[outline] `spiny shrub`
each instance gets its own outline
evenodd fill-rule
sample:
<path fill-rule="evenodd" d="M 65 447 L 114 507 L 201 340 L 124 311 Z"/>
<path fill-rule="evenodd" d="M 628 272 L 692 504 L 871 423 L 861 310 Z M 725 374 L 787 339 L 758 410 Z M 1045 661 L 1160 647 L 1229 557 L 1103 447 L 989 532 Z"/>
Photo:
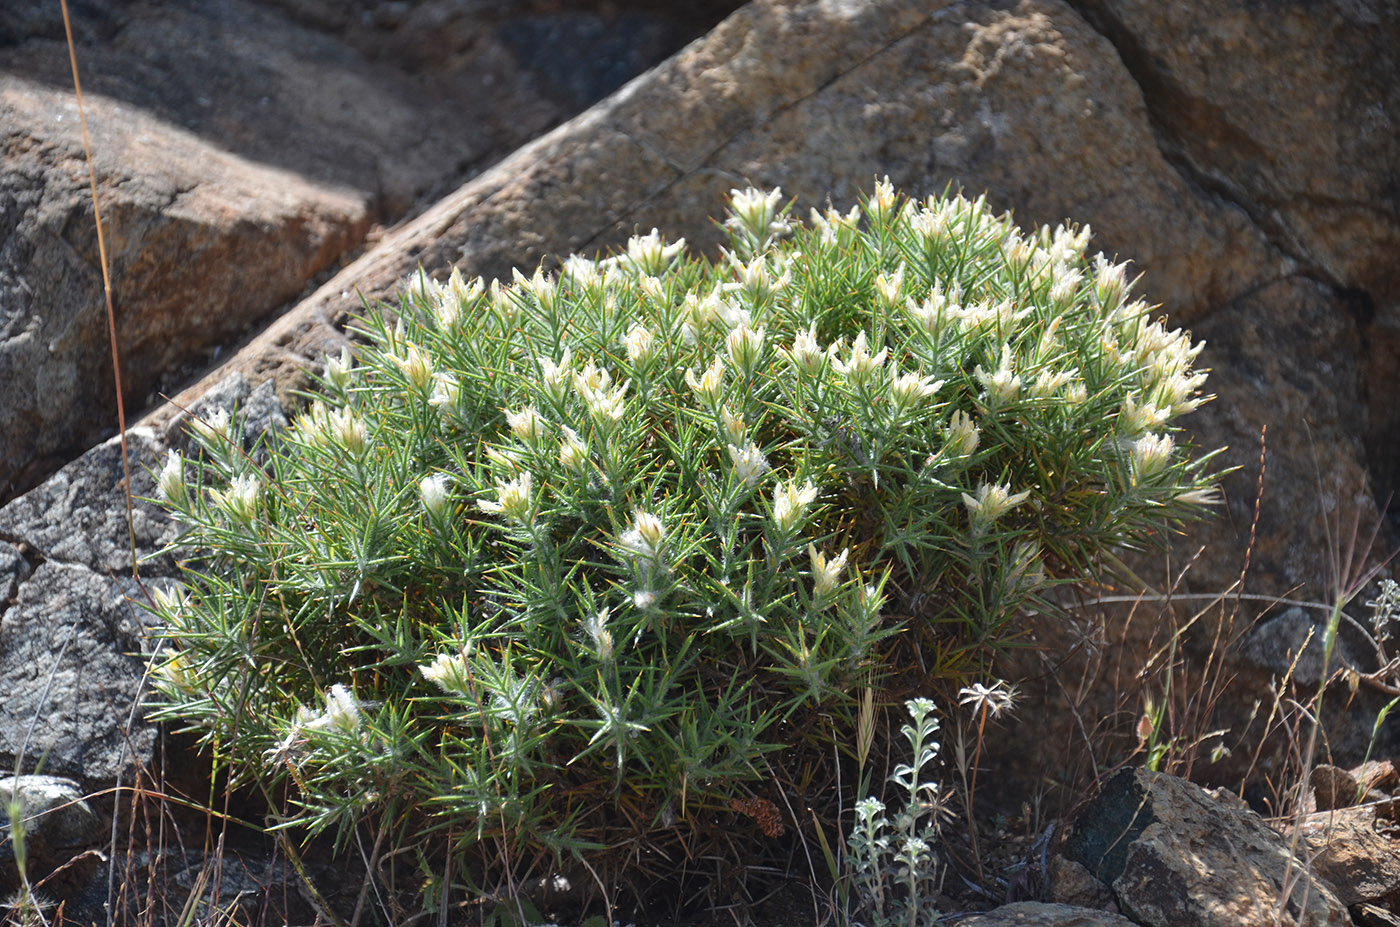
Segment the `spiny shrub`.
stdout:
<path fill-rule="evenodd" d="M 967 679 L 1020 633 L 1026 613 L 1053 614 L 1058 584 L 1089 578 L 1103 554 L 1143 542 L 1211 501 L 1205 463 L 1174 443 L 1172 421 L 1201 402 L 1196 346 L 1130 298 L 1124 265 L 1084 257 L 1088 228 L 1023 232 L 977 199 L 903 200 L 884 182 L 858 208 L 790 221 L 777 192 L 733 191 L 726 223 L 731 249 L 712 264 L 651 232 L 605 260 L 570 257 L 556 275 L 515 273 L 513 283 L 415 278 L 395 308 L 370 308 L 361 321 L 362 350 L 328 360 L 316 399 L 255 461 L 241 451 L 236 420 L 198 421 L 192 458 L 172 454 L 158 478 L 162 496 L 183 527 L 189 584 L 159 603 L 169 647 L 157 679 L 163 715 L 199 732 L 235 777 L 286 797 L 284 824 L 349 835 L 367 816 L 398 836 L 436 831 L 458 856 L 456 871 L 487 879 L 483 865 L 615 852 L 636 862 L 646 846 L 738 807 L 773 811 L 773 783 L 815 782 L 850 738 L 856 691 L 873 685 L 888 703 L 940 676 Z"/>

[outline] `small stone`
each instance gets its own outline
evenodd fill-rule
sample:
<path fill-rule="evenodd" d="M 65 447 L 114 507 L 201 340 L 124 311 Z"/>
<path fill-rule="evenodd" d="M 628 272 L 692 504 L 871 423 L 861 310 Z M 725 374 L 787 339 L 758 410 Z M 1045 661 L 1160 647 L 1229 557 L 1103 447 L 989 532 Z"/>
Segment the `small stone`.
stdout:
<path fill-rule="evenodd" d="M 99 839 L 102 834 L 102 821 L 89 805 L 77 783 L 67 779 L 45 775 L 23 775 L 0 779 L 0 832 L 5 838 L 0 844 L 0 862 L 11 862 L 15 859 L 9 803 L 17 799 L 23 815 L 23 829 L 25 844 L 29 858 L 49 856 L 59 851 L 82 847 Z"/>
<path fill-rule="evenodd" d="M 1318 812 L 1350 807 L 1357 803 L 1361 790 L 1356 778 L 1346 771 L 1332 765 L 1319 765 L 1312 770 L 1309 780 Z"/>
<path fill-rule="evenodd" d="M 1105 911 L 1065 904 L 1033 902 L 1019 902 L 1002 906 L 958 921 L 962 927 L 1131 927 L 1132 922 L 1120 915 Z"/>
<path fill-rule="evenodd" d="M 1108 887 L 1081 864 L 1062 855 L 1054 855 L 1049 862 L 1050 899 L 1059 904 L 1104 910 L 1108 910 L 1115 906 L 1113 896 Z"/>

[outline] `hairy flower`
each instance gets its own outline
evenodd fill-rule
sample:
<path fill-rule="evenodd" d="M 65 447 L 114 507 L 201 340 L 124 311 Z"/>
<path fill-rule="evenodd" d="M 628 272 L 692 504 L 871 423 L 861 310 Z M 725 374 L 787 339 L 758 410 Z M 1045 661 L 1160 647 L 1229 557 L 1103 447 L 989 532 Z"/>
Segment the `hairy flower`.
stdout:
<path fill-rule="evenodd" d="M 986 390 L 987 402 L 990 407 L 995 408 L 1014 401 L 1019 397 L 1023 381 L 1014 371 L 1014 359 L 1009 345 L 1003 344 L 1001 351 L 1000 365 L 994 372 L 987 372 L 979 365 L 974 368 L 974 375 Z"/>
<path fill-rule="evenodd" d="M 1030 267 L 1037 257 L 1037 250 L 1034 244 L 1021 236 L 1018 231 L 1013 229 L 1002 243 L 1002 252 L 1007 265 L 1019 273 L 1023 273 Z"/>
<path fill-rule="evenodd" d="M 350 408 L 328 413 L 327 428 L 331 440 L 355 457 L 362 455 L 368 446 L 367 426 L 365 420 Z"/>
<path fill-rule="evenodd" d="M 794 530 L 802 521 L 810 504 L 816 499 L 817 489 L 809 480 L 799 489 L 795 481 L 789 481 L 775 486 L 772 510 L 773 519 L 780 532 L 788 533 Z"/>
<path fill-rule="evenodd" d="M 588 460 L 588 448 L 580 439 L 578 435 L 571 429 L 564 427 L 563 432 L 564 436 L 560 442 L 558 457 L 560 464 L 570 471 L 581 472 Z"/>
<path fill-rule="evenodd" d="M 687 369 L 685 376 L 686 382 L 699 400 L 704 404 L 712 407 L 718 404 L 723 396 L 723 377 L 725 366 L 722 358 L 716 356 L 703 375 L 697 378 L 693 370 Z"/>
<path fill-rule="evenodd" d="M 655 304 L 662 306 L 670 305 L 665 282 L 657 276 L 642 274 L 638 281 L 639 287 L 646 298 Z"/>
<path fill-rule="evenodd" d="M 557 404 L 562 404 L 565 400 L 574 375 L 571 369 L 571 350 L 566 347 L 559 361 L 548 358 L 542 358 L 538 360 L 541 376 L 541 382 L 547 395 Z"/>
<path fill-rule="evenodd" d="M 1014 710 L 1017 694 L 1017 686 L 1009 686 L 1005 681 L 997 680 L 990 687 L 980 682 L 959 689 L 959 704 L 971 707 L 977 712 L 986 712 L 995 717 Z"/>
<path fill-rule="evenodd" d="M 865 331 L 860 331 L 851 346 L 847 359 L 843 361 L 836 357 L 832 357 L 831 362 L 836 372 L 844 377 L 851 386 L 859 389 L 868 387 L 876 371 L 881 368 L 888 354 L 888 348 L 883 348 L 875 355 L 871 355 L 868 347 Z"/>
<path fill-rule="evenodd" d="M 460 311 L 474 303 L 482 296 L 485 290 L 485 284 L 481 277 L 474 277 L 469 281 L 464 278 L 459 267 L 454 267 L 449 277 L 445 295 L 439 301 L 439 310 L 434 321 L 440 330 L 445 331 L 452 329 L 460 318 Z M 450 320 L 444 313 L 445 308 L 450 302 L 458 314 Z"/>
<path fill-rule="evenodd" d="M 893 309 L 899 305 L 902 294 L 905 267 L 902 263 L 893 274 L 878 274 L 875 279 L 874 284 L 877 297 L 886 309 Z"/>
<path fill-rule="evenodd" d="M 1069 307 L 1078 295 L 1083 275 L 1077 270 L 1064 269 L 1057 271 L 1049 294 L 1051 305 L 1062 312 Z"/>
<path fill-rule="evenodd" d="M 496 482 L 497 500 L 478 500 L 477 504 L 481 511 L 491 514 L 501 514 L 523 525 L 531 525 L 534 515 L 534 504 L 532 494 L 532 474 L 525 470 L 516 479 Z"/>
<path fill-rule="evenodd" d="M 222 408 L 216 408 L 202 416 L 196 415 L 192 416 L 190 424 L 195 435 L 202 443 L 208 446 L 216 446 L 229 438 L 230 417 L 229 412 Z"/>
<path fill-rule="evenodd" d="M 594 296 L 603 284 L 603 277 L 599 272 L 598 263 L 589 258 L 578 255 L 572 255 L 564 261 L 563 280 L 570 284 L 572 290 L 579 295 Z"/>
<path fill-rule="evenodd" d="M 786 287 L 791 279 L 791 273 L 785 270 L 780 277 L 774 278 L 770 272 L 767 256 L 762 254 L 756 256 L 746 265 L 731 253 L 728 257 L 736 270 L 737 282 L 724 284 L 724 291 L 736 293 L 743 299 L 754 305 L 762 305 L 773 295 Z"/>
<path fill-rule="evenodd" d="M 1095 257 L 1094 298 L 1105 313 L 1110 313 L 1117 309 L 1126 295 L 1128 288 L 1126 277 L 1126 263 L 1114 265 L 1101 254 Z"/>
<path fill-rule="evenodd" d="M 770 468 L 767 460 L 757 445 L 750 443 L 741 449 L 733 444 L 728 445 L 727 450 L 732 462 L 736 479 L 745 486 L 750 488 L 757 484 L 760 477 Z"/>
<path fill-rule="evenodd" d="M 543 439 L 546 426 L 545 421 L 534 406 L 527 406 L 521 410 L 505 412 L 507 423 L 518 440 L 530 445 L 534 445 Z"/>
<path fill-rule="evenodd" d="M 866 204 L 866 211 L 872 223 L 881 224 L 891 217 L 896 203 L 896 194 L 889 177 L 885 176 L 882 180 L 876 183 L 872 194 Z"/>
<path fill-rule="evenodd" d="M 703 295 L 688 291 L 683 298 L 681 310 L 681 321 L 682 337 L 685 344 L 694 345 L 700 342 L 710 327 L 720 316 L 720 299 L 717 293 L 712 290 Z"/>
<path fill-rule="evenodd" d="M 649 234 L 644 236 L 632 236 L 628 241 L 626 247 L 626 255 L 629 262 L 641 273 L 649 275 L 659 275 L 665 272 L 672 262 L 684 251 L 686 239 L 682 238 L 671 244 L 667 244 L 657 229 L 653 228 Z"/>
<path fill-rule="evenodd" d="M 643 364 L 652 357 L 654 346 L 654 334 L 641 324 L 636 324 L 628 333 L 624 339 L 624 346 L 628 359 L 635 365 Z"/>
<path fill-rule="evenodd" d="M 746 323 L 742 323 L 730 331 L 726 339 L 726 347 L 730 358 L 738 369 L 746 376 L 752 376 L 761 359 L 764 336 L 764 329 L 753 330 Z"/>
<path fill-rule="evenodd" d="M 943 453 L 950 458 L 968 457 L 976 450 L 980 441 L 980 432 L 970 416 L 961 409 L 953 413 L 944 432 L 944 442 Z"/>
<path fill-rule="evenodd" d="M 157 612 L 167 624 L 179 624 L 182 615 L 189 604 L 188 594 L 183 586 L 155 586 L 152 590 L 152 598 Z"/>
<path fill-rule="evenodd" d="M 856 238 L 861 212 L 859 205 L 855 205 L 844 215 L 834 209 L 829 209 L 824 215 L 813 208 L 810 212 L 810 220 L 813 228 L 817 230 L 823 245 L 845 247 L 849 246 Z"/>
<path fill-rule="evenodd" d="M 614 654 L 614 646 L 613 637 L 607 625 L 611 609 L 605 608 L 583 620 L 583 627 L 593 645 L 594 652 L 599 661 L 606 664 L 612 661 Z"/>
<path fill-rule="evenodd" d="M 324 380 L 336 390 L 343 390 L 348 386 L 353 365 L 352 357 L 348 347 L 342 347 L 340 354 L 336 357 L 326 356 L 324 367 Z"/>
<path fill-rule="evenodd" d="M 507 448 L 488 446 L 485 451 L 485 455 L 494 468 L 514 474 L 521 472 L 524 462 L 522 454 L 518 451 Z"/>
<path fill-rule="evenodd" d="M 419 481 L 420 498 L 424 508 L 432 518 L 441 518 L 446 511 L 450 498 L 449 489 L 450 477 L 445 473 L 437 473 L 426 477 Z"/>
<path fill-rule="evenodd" d="M 760 244 L 791 231 L 789 224 L 778 215 L 778 205 L 781 201 L 781 187 L 766 192 L 750 187 L 744 190 L 732 189 L 730 193 L 729 217 L 724 224 L 728 227 L 746 232 L 754 241 Z"/>
<path fill-rule="evenodd" d="M 211 502 L 226 513 L 233 522 L 248 525 L 257 518 L 257 504 L 261 486 L 259 478 L 249 473 L 240 475 L 234 478 L 227 490 L 211 490 Z"/>
<path fill-rule="evenodd" d="M 603 432 L 610 433 L 623 420 L 626 410 L 625 398 L 630 384 L 625 382 L 614 388 L 606 388 L 584 394 L 585 405 L 595 425 Z"/>
<path fill-rule="evenodd" d="M 467 695 L 471 694 L 471 673 L 462 651 L 458 650 L 450 653 L 439 653 L 434 659 L 432 663 L 420 665 L 419 670 L 427 680 L 449 694 Z"/>
<path fill-rule="evenodd" d="M 1162 471 L 1170 463 L 1174 447 L 1174 440 L 1169 434 L 1157 435 L 1148 433 L 1137 439 L 1132 445 L 1131 454 L 1134 472 L 1140 479 L 1148 478 Z"/>
<path fill-rule="evenodd" d="M 354 694 L 344 685 L 336 683 L 326 695 L 326 706 L 324 716 L 327 726 L 343 733 L 349 734 L 357 732 L 361 726 L 363 718 L 360 703 Z"/>
<path fill-rule="evenodd" d="M 835 590 L 848 559 L 849 549 L 844 549 L 834 557 L 830 558 L 817 551 L 813 544 L 808 544 L 808 550 L 815 595 L 820 598 L 828 595 Z"/>
<path fill-rule="evenodd" d="M 1047 368 L 1040 371 L 1036 376 L 1028 392 L 1030 396 L 1043 399 L 1052 397 L 1064 386 L 1078 375 L 1078 369 L 1074 368 L 1055 370 Z"/>
<path fill-rule="evenodd" d="M 159 495 L 176 507 L 183 508 L 187 501 L 187 489 L 184 477 L 184 458 L 176 451 L 172 449 L 167 452 L 166 461 L 157 479 L 157 487 Z"/>
<path fill-rule="evenodd" d="M 935 394 L 945 382 L 941 380 L 935 380 L 930 376 L 921 376 L 912 372 L 899 373 L 891 367 L 890 397 L 897 414 L 903 414 L 916 408 L 926 399 Z"/>
<path fill-rule="evenodd" d="M 1012 495 L 1006 485 L 983 483 L 978 488 L 975 496 L 962 492 L 961 498 L 969 513 L 970 522 L 974 535 L 980 535 L 1006 512 L 1023 502 L 1029 497 L 1029 490 Z"/>
<path fill-rule="evenodd" d="M 541 268 L 537 268 L 533 275 L 527 279 L 517 268 L 512 268 L 512 274 L 514 287 L 517 291 L 531 295 L 545 313 L 553 313 L 558 295 L 558 288 L 553 279 L 545 274 Z"/>
<path fill-rule="evenodd" d="M 418 391 L 426 391 L 433 381 L 433 370 L 428 356 L 415 344 L 409 342 L 404 344 L 402 354 L 390 354 L 389 359 L 402 371 L 412 388 Z"/>
<path fill-rule="evenodd" d="M 1171 418 L 1171 408 L 1155 406 L 1150 400 L 1143 401 L 1135 394 L 1130 394 L 1125 400 L 1124 405 L 1118 416 L 1119 432 L 1126 437 L 1134 437 L 1148 430 L 1161 427 Z"/>
<path fill-rule="evenodd" d="M 796 333 L 792 347 L 782 352 L 800 375 L 813 377 L 819 374 L 828 357 L 827 352 L 822 349 L 815 336 L 816 327 L 814 323 L 807 329 Z"/>
<path fill-rule="evenodd" d="M 574 388 L 586 402 L 591 394 L 595 394 L 610 387 L 612 383 L 612 378 L 609 372 L 590 361 L 579 371 L 573 372 L 572 377 Z"/>
<path fill-rule="evenodd" d="M 154 671 L 158 682 L 181 692 L 192 694 L 199 692 L 201 683 L 198 672 L 192 665 L 187 651 L 174 651 L 167 660 L 156 667 Z"/>
<path fill-rule="evenodd" d="M 940 337 L 953 319 L 961 317 L 962 308 L 959 304 L 960 292 L 955 282 L 950 293 L 945 295 L 939 286 L 935 285 L 928 297 L 921 302 L 917 302 L 911 297 L 905 301 L 904 308 L 910 319 L 918 329 L 935 338 Z"/>
<path fill-rule="evenodd" d="M 1208 487 L 1203 489 L 1191 490 L 1177 494 L 1174 500 L 1184 503 L 1203 507 L 1221 504 L 1223 499 L 1218 487 Z"/>
<path fill-rule="evenodd" d="M 622 548 L 642 558 L 650 560 L 659 560 L 662 556 L 666 534 L 664 526 L 659 517 L 638 508 L 635 512 L 632 526 L 619 537 L 619 543 Z"/>
<path fill-rule="evenodd" d="M 744 419 L 742 415 L 733 413 L 729 406 L 725 405 L 721 408 L 720 413 L 722 436 L 731 444 L 739 444 L 743 442 L 746 434 L 746 428 Z"/>
<path fill-rule="evenodd" d="M 429 401 L 430 405 L 438 408 L 441 413 L 452 418 L 457 416 L 461 395 L 461 384 L 457 377 L 451 374 L 438 372 L 433 374 L 433 386 Z"/>

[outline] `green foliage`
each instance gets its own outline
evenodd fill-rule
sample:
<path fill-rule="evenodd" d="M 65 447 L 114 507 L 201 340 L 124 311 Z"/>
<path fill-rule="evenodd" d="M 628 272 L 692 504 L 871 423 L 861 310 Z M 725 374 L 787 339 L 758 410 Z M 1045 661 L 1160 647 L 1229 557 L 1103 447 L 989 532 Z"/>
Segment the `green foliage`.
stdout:
<path fill-rule="evenodd" d="M 905 805 L 890 818 L 882 801 L 869 796 L 856 803 L 856 821 L 847 841 L 847 864 L 855 890 L 855 898 L 870 927 L 929 927 L 939 920 L 934 901 L 943 875 L 936 850 L 942 816 L 947 814 L 937 782 L 926 778 L 925 769 L 935 762 L 941 745 L 933 739 L 941 725 L 930 699 L 916 699 L 905 702 L 913 723 L 900 726 L 911 750 L 911 763 L 898 765 L 889 780 L 903 795 Z"/>
<path fill-rule="evenodd" d="M 160 600 L 170 654 L 157 675 L 163 715 L 198 731 L 238 778 L 291 796 L 284 823 L 349 837 L 358 822 L 434 833 L 463 859 L 462 879 L 487 878 L 473 860 L 524 869 L 535 861 L 636 845 L 691 826 L 785 770 L 831 766 L 830 742 L 848 743 L 859 685 L 919 687 L 936 675 L 966 680 L 1020 633 L 1026 613 L 1053 614 L 1056 584 L 1089 578 L 1102 554 L 1143 542 L 1211 500 L 1203 463 L 1173 444 L 1171 421 L 1201 401 L 1190 338 L 1151 319 L 1148 305 L 1130 300 L 1124 266 L 1083 256 L 1089 230 L 1022 231 L 963 197 L 904 202 L 884 183 L 861 208 L 793 223 L 780 212 L 778 192 L 734 191 L 727 223 L 733 250 L 712 265 L 651 233 L 604 261 L 570 257 L 557 277 L 516 274 L 512 284 L 414 279 L 396 309 L 371 308 L 362 320 L 363 350 L 328 361 L 317 398 L 258 464 L 239 450 L 237 421 L 198 422 L 196 457 L 168 459 L 160 491 L 182 526 L 192 573 L 185 591 Z"/>

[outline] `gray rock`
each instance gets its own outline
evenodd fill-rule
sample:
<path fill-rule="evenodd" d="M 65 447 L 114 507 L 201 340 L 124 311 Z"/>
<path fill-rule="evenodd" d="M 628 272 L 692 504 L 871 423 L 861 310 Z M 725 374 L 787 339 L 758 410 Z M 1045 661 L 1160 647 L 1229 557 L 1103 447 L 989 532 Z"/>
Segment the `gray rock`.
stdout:
<path fill-rule="evenodd" d="M 10 544 L 0 541 L 0 617 L 2 617 L 5 609 L 12 604 L 20 585 L 32 572 L 29 563 L 19 549 Z"/>
<path fill-rule="evenodd" d="M 959 919 L 956 923 L 970 927 L 1129 927 L 1133 922 L 1117 914 L 1065 904 L 1034 902 L 1020 902 L 999 907 L 985 913 Z"/>
<path fill-rule="evenodd" d="M 0 537 L 25 543 L 43 560 L 81 566 L 105 574 L 130 576 L 132 569 L 131 533 L 128 528 L 121 442 L 113 437 L 70 463 L 43 484 L 0 509 Z M 151 429 L 133 428 L 126 435 L 133 489 L 133 524 L 138 559 L 150 557 L 176 537 L 173 523 L 152 503 L 140 500 L 155 495 L 155 483 L 150 471 L 159 469 L 165 446 Z M 148 561 L 142 568 L 143 575 L 173 575 L 174 564 L 168 561 Z"/>
<path fill-rule="evenodd" d="M 9 815 L 10 802 L 17 801 L 21 813 L 26 853 L 29 860 L 42 864 L 44 858 L 63 851 L 83 847 L 101 839 L 103 829 L 101 820 L 88 803 L 78 783 L 62 778 L 45 775 L 6 776 L 0 782 L 0 862 L 14 862 L 13 821 Z"/>
<path fill-rule="evenodd" d="M 0 753 L 24 753 L 23 768 L 59 772 L 92 784 L 111 782 L 121 772 L 147 761 L 155 740 L 138 707 L 149 644 L 145 627 L 148 615 L 140 604 L 152 587 L 173 581 L 180 573 L 173 556 L 161 553 L 178 535 L 177 527 L 150 498 L 155 495 L 154 476 L 168 447 L 189 448 L 185 427 L 190 414 L 207 417 L 218 408 L 235 415 L 246 451 L 254 451 L 286 425 L 286 418 L 270 382 L 252 390 L 240 374 L 221 380 L 210 393 L 160 430 L 133 427 L 127 435 L 134 496 L 132 513 L 142 584 L 133 581 L 120 440 L 113 438 L 83 455 L 33 490 L 0 509 L 0 571 L 13 604 L 0 611 L 0 690 L 14 694 L 0 702 Z"/>
<path fill-rule="evenodd" d="M 142 688 L 144 639 L 140 610 L 115 580 L 82 566 L 47 561 L 36 568 L 0 625 L 0 690 L 7 694 L 0 702 L 0 755 L 12 757 L 21 772 L 38 771 L 71 777 L 87 784 L 107 783 L 150 756 L 154 732 L 140 723 L 138 702 Z"/>
<path fill-rule="evenodd" d="M 1183 779 L 1141 769 L 1126 769 L 1114 775 L 1076 819 L 1063 853 L 1082 865 L 1112 889 L 1122 911 L 1143 927 L 1235 927 L 1240 924 L 1349 925 L 1348 910 L 1330 885 L 1289 849 L 1289 843 L 1237 799 L 1222 801 Z"/>
<path fill-rule="evenodd" d="M 1141 90 L 1157 125 L 1166 156 L 1191 182 L 1245 208 L 1275 243 L 1315 276 L 1371 294 L 1374 300 L 1392 304 L 1400 292 L 1400 272 L 1392 256 L 1400 245 L 1400 215 L 1394 208 L 1395 193 L 1384 167 L 1400 162 L 1400 109 L 1396 78 L 1400 67 L 1400 7 L 1386 2 L 1262 5 L 1204 0 L 1167 4 L 1144 0 L 1075 0 L 1073 5 L 1110 39 Z"/>
<path fill-rule="evenodd" d="M 1324 667 L 1324 655 L 1327 615 L 1322 612 L 1310 613 L 1303 608 L 1293 607 L 1255 626 L 1242 641 L 1240 648 L 1241 657 L 1282 678 L 1291 672 L 1294 680 L 1301 685 L 1314 687 L 1325 678 L 1345 666 L 1356 668 L 1366 667 L 1365 659 L 1353 652 L 1345 638 L 1339 634 L 1329 663 Z"/>

